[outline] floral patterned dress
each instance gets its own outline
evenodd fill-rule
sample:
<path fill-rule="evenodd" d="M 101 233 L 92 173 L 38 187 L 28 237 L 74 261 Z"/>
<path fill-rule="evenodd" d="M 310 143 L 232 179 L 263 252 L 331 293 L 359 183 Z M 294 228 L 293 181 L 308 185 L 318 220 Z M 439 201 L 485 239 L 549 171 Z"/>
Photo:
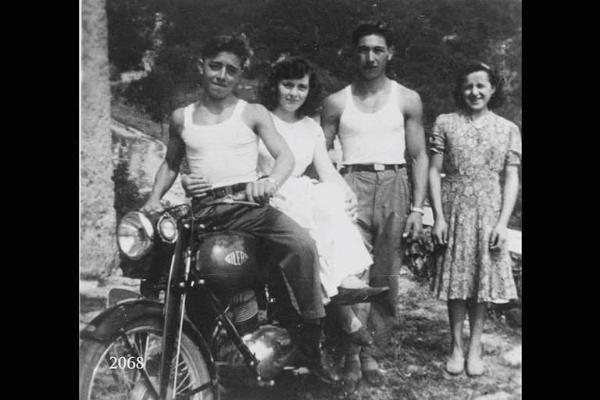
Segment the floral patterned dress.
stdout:
<path fill-rule="evenodd" d="M 490 236 L 497 222 L 502 207 L 502 191 L 501 178 L 506 165 L 520 165 L 521 153 L 521 141 L 519 129 L 515 124 L 491 112 L 474 122 L 462 113 L 441 114 L 436 120 L 429 141 L 430 152 L 443 154 L 442 204 L 445 219 L 448 224 L 448 243 L 436 256 L 436 273 L 431 285 L 440 300 L 476 298 L 479 302 L 503 303 L 518 297 L 511 269 L 511 260 L 507 246 L 498 250 L 490 250 L 489 245 Z"/>

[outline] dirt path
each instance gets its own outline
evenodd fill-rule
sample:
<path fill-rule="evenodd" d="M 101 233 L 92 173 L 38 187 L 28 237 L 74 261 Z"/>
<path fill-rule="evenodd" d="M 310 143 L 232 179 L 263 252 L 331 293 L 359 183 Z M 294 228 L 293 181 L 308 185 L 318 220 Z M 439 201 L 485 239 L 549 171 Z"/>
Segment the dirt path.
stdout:
<path fill-rule="evenodd" d="M 504 400 L 521 399 L 521 331 L 510 327 L 500 319 L 488 318 L 484 330 L 483 340 L 487 373 L 476 380 L 465 375 L 453 377 L 444 372 L 443 366 L 449 345 L 449 330 L 445 304 L 432 298 L 426 286 L 415 282 L 409 272 L 404 271 L 400 278 L 401 286 L 400 318 L 395 328 L 389 351 L 383 358 L 381 365 L 385 373 L 386 383 L 383 388 L 374 388 L 365 383 L 350 397 L 354 400 L 362 399 L 385 400 Z M 343 398 L 340 394 L 309 376 L 279 381 L 274 388 L 246 388 L 230 392 L 223 396 L 224 400 L 326 400 Z M 86 288 L 91 297 L 82 299 L 82 314 L 81 325 L 103 307 L 103 302 L 93 288 Z"/>

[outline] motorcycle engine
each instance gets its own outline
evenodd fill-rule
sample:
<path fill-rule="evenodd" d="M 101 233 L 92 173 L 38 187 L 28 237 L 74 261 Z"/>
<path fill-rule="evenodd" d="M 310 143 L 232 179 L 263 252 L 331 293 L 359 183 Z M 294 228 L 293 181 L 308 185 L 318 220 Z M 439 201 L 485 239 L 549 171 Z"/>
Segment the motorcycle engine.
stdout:
<path fill-rule="evenodd" d="M 270 380 L 275 378 L 291 360 L 295 352 L 295 345 L 288 331 L 284 328 L 272 325 L 259 325 L 258 312 L 258 305 L 254 291 L 249 289 L 230 297 L 228 315 L 238 330 L 243 342 L 255 356 L 258 362 L 257 371 L 259 376 L 264 380 Z M 224 370 L 221 377 L 225 378 L 229 375 L 247 384 L 253 380 L 250 376 L 243 376 L 247 370 L 243 357 L 232 342 L 226 341 L 219 349 L 217 360 L 227 362 L 231 367 L 232 374 L 227 374 Z"/>
<path fill-rule="evenodd" d="M 254 330 L 258 327 L 258 304 L 254 290 L 250 289 L 247 289 L 237 294 L 233 295 L 229 298 L 229 306 L 228 315 L 241 336 Z"/>
<path fill-rule="evenodd" d="M 288 331 L 283 328 L 271 325 L 263 325 L 257 330 L 242 337 L 244 342 L 255 356 L 259 362 L 257 367 L 259 376 L 265 380 L 269 380 L 275 378 L 291 360 L 294 354 L 295 346 Z"/>

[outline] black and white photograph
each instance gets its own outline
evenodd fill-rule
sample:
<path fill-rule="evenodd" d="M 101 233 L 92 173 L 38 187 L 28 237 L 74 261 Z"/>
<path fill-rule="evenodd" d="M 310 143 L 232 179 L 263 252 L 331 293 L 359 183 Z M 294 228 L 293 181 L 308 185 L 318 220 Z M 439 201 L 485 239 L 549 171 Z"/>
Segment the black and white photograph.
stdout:
<path fill-rule="evenodd" d="M 80 0 L 79 265 L 79 399 L 84 400 L 368 400 L 521 400 L 522 396 L 522 0 Z"/>

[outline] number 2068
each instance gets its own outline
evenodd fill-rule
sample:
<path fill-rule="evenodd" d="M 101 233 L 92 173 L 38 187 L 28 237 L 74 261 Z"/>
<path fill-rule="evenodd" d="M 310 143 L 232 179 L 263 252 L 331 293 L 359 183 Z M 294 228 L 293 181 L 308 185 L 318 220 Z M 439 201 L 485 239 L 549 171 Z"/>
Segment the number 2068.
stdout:
<path fill-rule="evenodd" d="M 144 369 L 144 362 L 143 357 L 136 357 L 138 358 L 132 357 L 109 357 L 110 363 L 109 369 Z"/>

